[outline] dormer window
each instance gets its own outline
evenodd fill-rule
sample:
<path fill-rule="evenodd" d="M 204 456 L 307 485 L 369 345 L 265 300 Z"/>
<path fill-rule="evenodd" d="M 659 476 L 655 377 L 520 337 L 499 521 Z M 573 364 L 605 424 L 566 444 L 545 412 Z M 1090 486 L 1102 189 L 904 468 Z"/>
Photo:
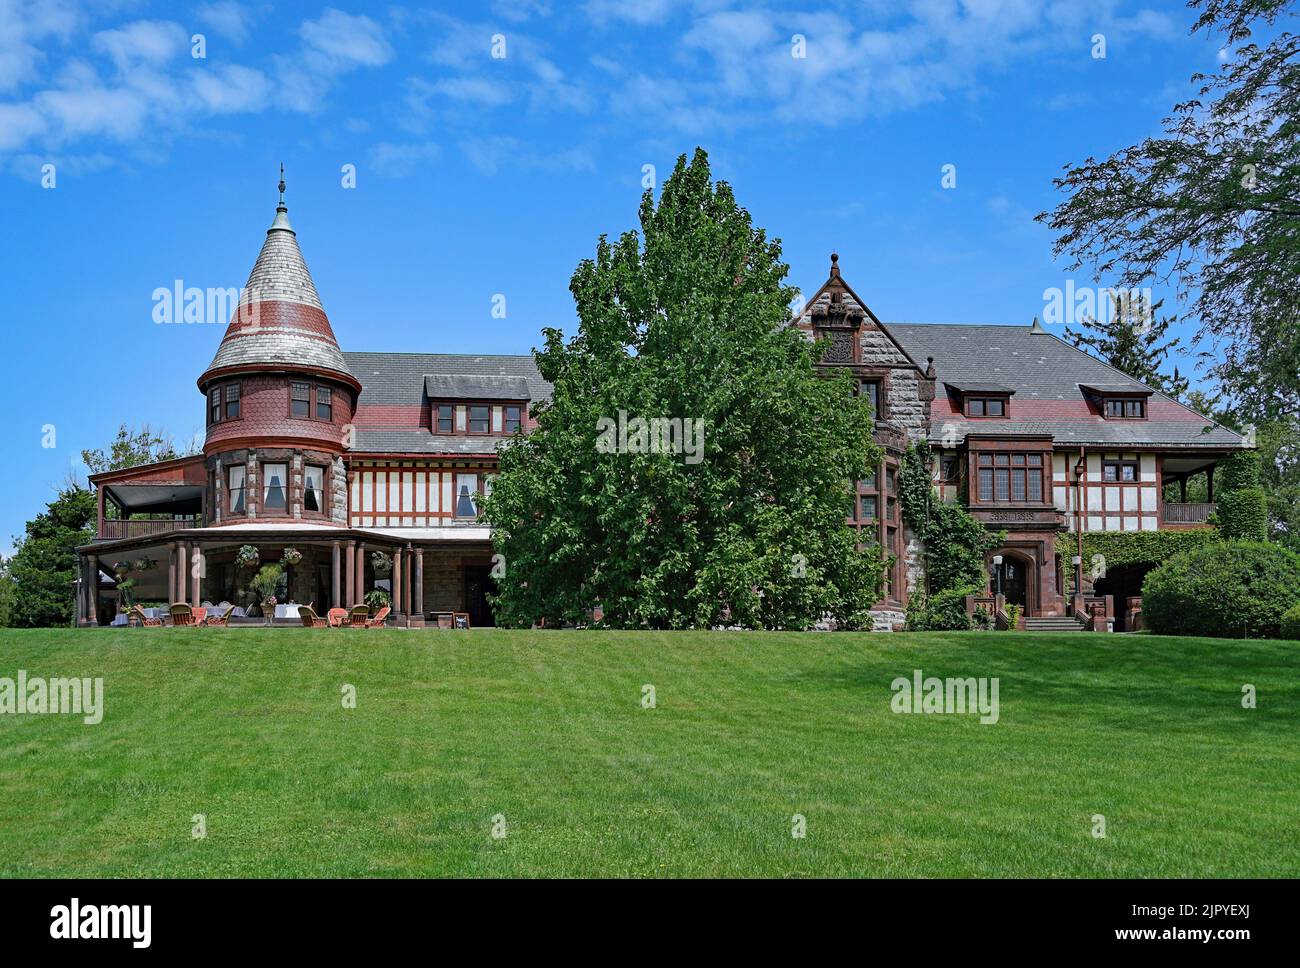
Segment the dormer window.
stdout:
<path fill-rule="evenodd" d="M 435 428 L 438 433 L 443 434 L 452 434 L 454 431 L 454 407 L 450 404 L 438 404 L 435 408 Z"/>
<path fill-rule="evenodd" d="M 1008 403 L 1008 398 L 991 396 L 989 397 L 965 397 L 965 414 L 969 417 L 1007 417 Z"/>
<path fill-rule="evenodd" d="M 1106 418 L 1117 418 L 1140 419 L 1146 417 L 1146 401 L 1142 399 L 1106 398 L 1104 402 Z"/>

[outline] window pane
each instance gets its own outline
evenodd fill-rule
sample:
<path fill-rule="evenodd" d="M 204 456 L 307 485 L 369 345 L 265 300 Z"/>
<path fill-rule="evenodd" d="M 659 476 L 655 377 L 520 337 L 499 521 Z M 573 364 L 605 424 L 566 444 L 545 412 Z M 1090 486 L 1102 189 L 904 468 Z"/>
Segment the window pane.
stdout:
<path fill-rule="evenodd" d="M 220 406 L 221 392 L 220 388 L 215 388 L 210 391 L 210 400 L 211 404 L 210 415 L 210 421 L 215 422 L 219 421 L 221 416 L 221 408 Z"/>
<path fill-rule="evenodd" d="M 866 521 L 874 521 L 877 517 L 877 497 L 874 495 L 863 495 L 861 498 L 861 508 L 860 519 Z"/>
<path fill-rule="evenodd" d="M 987 415 L 992 416 L 1003 416 L 1003 401 L 999 399 L 989 399 L 986 405 Z"/>
<path fill-rule="evenodd" d="M 984 401 L 981 399 L 971 399 L 968 405 L 968 413 L 972 416 L 984 416 Z"/>
<path fill-rule="evenodd" d="M 1008 466 L 1009 462 L 1009 456 L 1006 454 L 997 454 L 995 457 L 995 464 L 1000 467 Z"/>
<path fill-rule="evenodd" d="M 477 516 L 477 475 L 472 473 L 466 474 L 457 474 L 455 509 L 454 513 L 456 517 L 472 518 Z"/>
<path fill-rule="evenodd" d="M 1022 469 L 1017 469 L 1012 472 L 1012 499 L 1018 501 L 1024 501 L 1026 497 L 1026 472 Z"/>
<path fill-rule="evenodd" d="M 1023 466 L 1027 460 L 1024 454 L 1013 454 L 1011 463 L 1016 466 Z"/>
<path fill-rule="evenodd" d="M 285 464 L 267 464 L 263 466 L 264 483 L 264 500 L 263 505 L 266 510 L 284 510 L 287 506 L 287 477 Z"/>
<path fill-rule="evenodd" d="M 308 417 L 310 413 L 309 403 L 310 397 L 310 388 L 307 383 L 291 383 L 291 415 L 297 417 Z"/>
<path fill-rule="evenodd" d="M 875 490 L 877 486 L 876 473 L 873 471 L 868 473 L 867 477 L 860 483 L 863 488 L 869 490 Z"/>
<path fill-rule="evenodd" d="M 227 386 L 225 391 L 226 409 L 225 417 L 228 419 L 238 418 L 240 411 L 240 384 L 232 384 Z"/>
<path fill-rule="evenodd" d="M 506 433 L 514 433 L 519 431 L 521 425 L 522 409 L 520 406 L 506 406 L 504 413 L 504 429 Z"/>
<path fill-rule="evenodd" d="M 453 406 L 444 404 L 437 407 L 437 428 L 440 433 L 452 433 L 453 429 Z"/>
<path fill-rule="evenodd" d="M 228 470 L 228 483 L 230 495 L 230 513 L 241 514 L 245 509 L 245 466 L 231 466 Z"/>
<path fill-rule="evenodd" d="M 1036 467 L 1042 467 L 1042 455 L 1035 454 L 1028 456 L 1028 465 Z"/>
<path fill-rule="evenodd" d="M 1028 475 L 1028 499 L 1033 502 L 1039 502 L 1043 500 L 1042 487 L 1042 474 L 1038 471 L 1031 471 Z"/>
<path fill-rule="evenodd" d="M 979 497 L 981 501 L 993 501 L 993 469 L 980 469 L 979 474 Z"/>
<path fill-rule="evenodd" d="M 469 416 L 469 433 L 487 433 L 489 429 L 489 420 L 490 408 L 486 406 L 471 406 L 468 408 Z"/>
<path fill-rule="evenodd" d="M 323 467 L 310 465 L 305 468 L 304 475 L 304 509 L 310 511 L 324 511 L 324 504 L 323 484 L 325 477 L 325 471 Z"/>
<path fill-rule="evenodd" d="M 996 501 L 1005 501 L 1009 500 L 1009 470 L 1005 469 L 997 469 L 995 479 L 996 487 Z"/>
<path fill-rule="evenodd" d="M 993 457 L 989 454 L 979 454 L 979 466 L 991 466 L 993 462 Z"/>
<path fill-rule="evenodd" d="M 322 388 L 317 388 L 316 395 L 316 418 L 328 420 L 332 418 L 332 390 L 326 386 Z"/>
<path fill-rule="evenodd" d="M 1136 473 L 1137 469 L 1135 465 L 1131 464 L 1122 465 L 1122 480 L 1128 482 L 1136 481 L 1137 479 Z"/>

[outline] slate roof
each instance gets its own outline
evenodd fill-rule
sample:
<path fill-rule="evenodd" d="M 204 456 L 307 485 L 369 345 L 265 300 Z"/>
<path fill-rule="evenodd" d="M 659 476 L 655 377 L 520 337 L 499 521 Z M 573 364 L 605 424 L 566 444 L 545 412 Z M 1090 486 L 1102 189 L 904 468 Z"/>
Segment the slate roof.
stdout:
<path fill-rule="evenodd" d="M 521 379 L 528 392 L 523 396 L 532 401 L 550 399 L 551 385 L 542 378 L 531 355 L 480 355 L 368 352 L 346 352 L 343 356 L 350 371 L 363 385 L 358 406 L 401 406 L 422 405 L 425 399 L 426 376 L 463 377 L 504 377 Z"/>
<path fill-rule="evenodd" d="M 425 375 L 425 391 L 430 400 L 527 400 L 531 398 L 531 392 L 525 377 L 490 376 L 475 374 L 459 374 L 437 373 Z"/>
<path fill-rule="evenodd" d="M 470 456 L 495 454 L 497 446 L 510 438 L 495 435 L 451 436 L 432 435 L 427 428 L 373 429 L 359 427 L 354 430 L 355 435 L 352 450 L 357 453 L 370 454 L 388 453 L 395 454 L 449 454 Z"/>
<path fill-rule="evenodd" d="M 942 442 L 949 424 L 960 439 L 970 434 L 1052 435 L 1058 444 L 1112 445 L 1224 448 L 1245 448 L 1245 438 L 1156 391 L 1148 401 L 1148 420 L 1106 419 L 1089 409 L 1081 384 L 1137 391 L 1151 389 L 1049 333 L 1036 333 L 1024 326 L 892 323 L 885 325 L 915 360 L 934 358 L 939 391 L 933 405 L 930 440 Z M 947 412 L 945 382 L 964 387 L 992 381 L 1015 391 L 1008 420 L 971 419 Z"/>

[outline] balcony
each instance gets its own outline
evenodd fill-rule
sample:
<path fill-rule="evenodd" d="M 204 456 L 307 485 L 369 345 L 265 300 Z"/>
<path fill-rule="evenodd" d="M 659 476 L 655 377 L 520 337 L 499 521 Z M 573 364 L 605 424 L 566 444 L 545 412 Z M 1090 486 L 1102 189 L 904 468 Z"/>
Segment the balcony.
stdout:
<path fill-rule="evenodd" d="M 149 537 L 183 529 L 203 527 L 202 517 L 178 517 L 174 518 L 113 519 L 105 519 L 100 522 L 99 531 L 94 540 L 102 541 Z"/>
<path fill-rule="evenodd" d="M 1216 504 L 1212 502 L 1188 503 L 1175 503 L 1165 502 L 1162 507 L 1162 522 L 1166 525 L 1183 526 L 1206 525 L 1209 519 L 1216 509 Z"/>

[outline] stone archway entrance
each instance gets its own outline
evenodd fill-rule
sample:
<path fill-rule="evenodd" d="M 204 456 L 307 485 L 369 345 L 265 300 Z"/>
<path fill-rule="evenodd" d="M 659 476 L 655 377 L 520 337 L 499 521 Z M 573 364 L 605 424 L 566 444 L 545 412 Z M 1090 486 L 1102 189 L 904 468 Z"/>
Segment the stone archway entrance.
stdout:
<path fill-rule="evenodd" d="M 1033 558 L 1017 550 L 1002 548 L 989 553 L 987 557 L 990 594 L 1000 590 L 1007 603 L 1021 606 L 1025 615 L 1034 614 L 1039 607 L 1037 591 L 1038 577 L 1036 563 Z M 1002 558 L 1001 564 L 994 564 L 993 559 L 996 555 Z"/>

